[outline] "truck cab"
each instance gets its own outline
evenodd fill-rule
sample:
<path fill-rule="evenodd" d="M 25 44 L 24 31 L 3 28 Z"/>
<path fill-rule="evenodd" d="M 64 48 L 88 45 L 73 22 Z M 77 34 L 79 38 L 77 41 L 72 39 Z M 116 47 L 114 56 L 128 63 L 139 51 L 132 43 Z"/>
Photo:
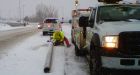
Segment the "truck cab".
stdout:
<path fill-rule="evenodd" d="M 135 73 L 140 71 L 140 28 L 140 5 L 134 4 L 102 4 L 104 5 L 99 5 L 96 7 L 94 7 L 94 11 L 92 11 L 89 17 L 88 23 L 86 26 L 84 23 L 84 18 L 83 20 L 81 19 L 79 23 L 81 27 L 85 27 L 87 35 L 86 36 L 86 47 L 87 55 L 86 55 L 89 60 L 90 74 L 93 75 L 98 75 L 111 74 L 109 73 L 116 71 L 114 72 L 124 71 L 133 72 Z"/>

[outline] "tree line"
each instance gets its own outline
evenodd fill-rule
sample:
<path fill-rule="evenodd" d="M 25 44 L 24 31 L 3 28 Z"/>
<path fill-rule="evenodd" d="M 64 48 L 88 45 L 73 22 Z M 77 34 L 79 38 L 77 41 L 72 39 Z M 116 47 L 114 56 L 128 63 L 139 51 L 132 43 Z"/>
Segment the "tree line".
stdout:
<path fill-rule="evenodd" d="M 39 4 L 38 6 L 37 4 L 36 11 L 35 15 L 31 16 L 26 16 L 24 17 L 24 21 L 37 22 L 42 22 L 45 18 L 52 17 L 56 17 L 57 19 L 58 15 L 58 10 L 53 6 L 48 6 L 43 4 Z"/>

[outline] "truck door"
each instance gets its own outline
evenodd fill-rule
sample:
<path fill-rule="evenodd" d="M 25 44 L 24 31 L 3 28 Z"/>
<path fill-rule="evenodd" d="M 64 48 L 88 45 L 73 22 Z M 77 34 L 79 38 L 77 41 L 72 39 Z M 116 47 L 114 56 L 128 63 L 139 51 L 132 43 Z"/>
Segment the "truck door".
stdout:
<path fill-rule="evenodd" d="M 87 29 L 86 39 L 86 43 L 88 47 L 88 50 L 90 50 L 90 45 L 93 34 L 94 25 L 95 23 L 94 24 L 95 20 L 95 11 L 96 13 L 95 9 L 93 9 L 90 16 L 89 17 L 89 27 L 87 27 L 86 31 Z"/>

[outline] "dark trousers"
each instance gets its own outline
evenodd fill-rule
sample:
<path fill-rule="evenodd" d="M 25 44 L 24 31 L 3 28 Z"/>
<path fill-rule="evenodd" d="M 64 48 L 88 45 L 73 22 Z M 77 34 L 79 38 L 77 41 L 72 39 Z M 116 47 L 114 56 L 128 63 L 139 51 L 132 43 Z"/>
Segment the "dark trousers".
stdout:
<path fill-rule="evenodd" d="M 67 38 L 65 37 L 64 36 L 64 40 L 65 41 L 60 42 L 60 40 L 56 40 L 54 43 L 54 46 L 65 44 L 62 42 L 66 42 L 65 43 L 68 47 L 70 44 Z"/>
<path fill-rule="evenodd" d="M 63 41 L 61 42 L 58 40 L 57 40 L 53 43 L 54 45 L 55 46 L 64 44 Z"/>

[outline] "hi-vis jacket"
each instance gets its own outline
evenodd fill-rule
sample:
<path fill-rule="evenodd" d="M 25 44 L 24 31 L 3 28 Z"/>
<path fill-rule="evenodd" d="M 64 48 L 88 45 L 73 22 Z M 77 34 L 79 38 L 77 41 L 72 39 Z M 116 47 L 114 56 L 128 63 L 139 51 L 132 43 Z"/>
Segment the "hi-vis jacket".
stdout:
<path fill-rule="evenodd" d="M 63 31 L 55 31 L 53 34 L 53 41 L 56 42 L 54 41 L 58 41 L 62 42 L 64 39 L 64 35 Z"/>

